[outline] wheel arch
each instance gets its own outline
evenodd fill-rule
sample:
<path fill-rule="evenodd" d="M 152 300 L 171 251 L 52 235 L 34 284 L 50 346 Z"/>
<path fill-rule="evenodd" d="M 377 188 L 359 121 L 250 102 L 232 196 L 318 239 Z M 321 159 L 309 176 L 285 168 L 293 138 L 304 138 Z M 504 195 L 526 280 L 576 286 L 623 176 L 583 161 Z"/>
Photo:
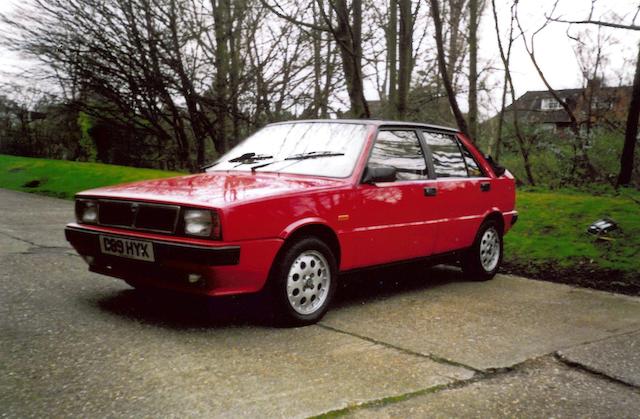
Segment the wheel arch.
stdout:
<path fill-rule="evenodd" d="M 280 237 L 284 239 L 284 243 L 277 255 L 276 258 L 279 258 L 282 252 L 286 249 L 287 245 L 302 237 L 313 236 L 318 238 L 327 244 L 333 253 L 336 259 L 336 263 L 339 271 L 341 256 L 341 246 L 337 235 L 333 229 L 320 219 L 311 219 L 304 222 L 299 222 L 290 226 L 281 233 Z"/>
<path fill-rule="evenodd" d="M 504 217 L 502 213 L 496 209 L 494 209 L 491 211 L 484 217 L 483 222 L 484 223 L 490 220 L 494 221 L 497 223 L 500 230 L 500 234 L 504 235 L 505 231 L 505 226 Z"/>

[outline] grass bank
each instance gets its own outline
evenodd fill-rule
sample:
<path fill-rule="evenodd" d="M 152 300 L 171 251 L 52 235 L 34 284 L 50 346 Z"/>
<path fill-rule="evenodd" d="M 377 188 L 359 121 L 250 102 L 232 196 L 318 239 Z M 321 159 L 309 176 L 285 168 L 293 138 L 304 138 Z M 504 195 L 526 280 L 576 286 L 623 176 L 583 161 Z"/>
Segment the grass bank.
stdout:
<path fill-rule="evenodd" d="M 72 199 L 76 192 L 92 188 L 146 179 L 169 177 L 178 175 L 181 173 L 147 169 L 143 169 L 121 166 L 96 163 L 87 163 L 0 155 L 0 188 L 11 189 L 26 192 L 32 192 L 65 199 Z"/>
<path fill-rule="evenodd" d="M 640 191 L 627 189 L 617 192 L 612 189 L 600 190 L 597 195 L 573 190 L 557 190 L 530 189 L 518 191 L 517 208 L 521 215 L 513 230 L 505 238 L 505 269 L 532 277 L 632 294 L 640 294 Z M 612 218 L 620 228 L 601 239 L 585 232 L 592 222 L 603 217 Z"/>
<path fill-rule="evenodd" d="M 640 294 L 640 191 L 634 190 L 615 191 L 611 189 L 601 188 L 594 193 L 566 190 L 523 189 L 518 191 L 517 207 L 520 213 L 519 221 L 505 239 L 505 270 L 526 276 L 633 294 Z M 77 191 L 113 184 L 145 179 L 174 176 L 180 173 L 101 164 L 37 159 L 0 155 L 0 187 L 70 199 Z M 620 229 L 603 240 L 586 233 L 587 227 L 594 221 L 603 217 L 610 217 L 619 224 Z"/>

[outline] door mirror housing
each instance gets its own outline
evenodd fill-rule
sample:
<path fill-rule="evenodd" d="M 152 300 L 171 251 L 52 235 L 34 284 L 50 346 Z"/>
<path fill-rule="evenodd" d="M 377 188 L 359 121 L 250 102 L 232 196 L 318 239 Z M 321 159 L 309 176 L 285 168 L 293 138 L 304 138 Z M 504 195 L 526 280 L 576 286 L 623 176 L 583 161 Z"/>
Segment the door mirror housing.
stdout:
<path fill-rule="evenodd" d="M 397 176 L 397 168 L 390 166 L 379 166 L 373 167 L 368 165 L 365 169 L 364 174 L 362 179 L 362 183 L 370 184 L 378 182 L 392 182 L 396 180 Z"/>

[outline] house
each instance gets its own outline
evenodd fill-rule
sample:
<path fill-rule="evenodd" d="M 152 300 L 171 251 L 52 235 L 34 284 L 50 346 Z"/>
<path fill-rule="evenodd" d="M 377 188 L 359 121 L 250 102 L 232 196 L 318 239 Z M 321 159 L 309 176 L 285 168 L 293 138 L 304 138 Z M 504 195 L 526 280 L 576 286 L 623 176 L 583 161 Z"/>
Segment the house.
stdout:
<path fill-rule="evenodd" d="M 585 88 L 580 88 L 556 90 L 557 95 L 565 102 L 574 113 L 581 131 L 588 132 L 595 127 L 600 127 L 611 130 L 623 130 L 632 93 L 632 86 L 621 86 L 617 87 L 605 86 L 598 80 L 590 80 Z M 509 115 L 517 108 L 519 121 L 529 125 L 534 125 L 541 129 L 555 132 L 559 132 L 569 129 L 571 125 L 571 120 L 569 114 L 547 89 L 543 91 L 528 91 L 505 109 L 505 120 L 509 122 L 513 116 Z"/>

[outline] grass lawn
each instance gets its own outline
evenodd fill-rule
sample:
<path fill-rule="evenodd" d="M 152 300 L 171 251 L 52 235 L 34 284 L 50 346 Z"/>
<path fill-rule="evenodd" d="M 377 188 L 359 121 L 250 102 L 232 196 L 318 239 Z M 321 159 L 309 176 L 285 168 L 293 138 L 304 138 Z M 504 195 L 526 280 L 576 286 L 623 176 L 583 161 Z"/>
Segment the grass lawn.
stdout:
<path fill-rule="evenodd" d="M 513 229 L 505 238 L 505 261 L 509 269 L 536 277 L 553 279 L 606 289 L 635 293 L 640 291 L 640 191 L 623 189 L 618 194 L 613 190 L 597 195 L 568 190 L 553 191 L 529 190 L 518 191 L 517 203 L 520 219 Z M 592 222 L 603 217 L 609 217 L 619 224 L 619 230 L 609 234 L 608 240 L 599 239 L 585 231 Z M 574 278 L 566 278 L 568 274 Z"/>
<path fill-rule="evenodd" d="M 88 163 L 20 157 L 5 155 L 0 155 L 0 188 L 12 189 L 27 192 L 32 192 L 71 200 L 76 192 L 97 187 L 146 179 L 169 177 L 180 175 L 181 173 L 103 164 L 97 163 Z"/>
<path fill-rule="evenodd" d="M 629 293 L 640 293 L 640 190 L 623 190 L 619 193 L 612 190 L 599 189 L 597 195 L 568 190 L 553 191 L 528 189 L 518 191 L 517 208 L 520 214 L 519 221 L 505 239 L 505 270 L 528 276 Z M 0 187 L 70 199 L 78 191 L 106 185 L 145 179 L 175 176 L 180 173 L 111 165 L 28 158 L 0 155 Z M 593 221 L 603 217 L 610 217 L 619 224 L 620 230 L 610 235 L 609 240 L 599 240 L 585 231 Z"/>

